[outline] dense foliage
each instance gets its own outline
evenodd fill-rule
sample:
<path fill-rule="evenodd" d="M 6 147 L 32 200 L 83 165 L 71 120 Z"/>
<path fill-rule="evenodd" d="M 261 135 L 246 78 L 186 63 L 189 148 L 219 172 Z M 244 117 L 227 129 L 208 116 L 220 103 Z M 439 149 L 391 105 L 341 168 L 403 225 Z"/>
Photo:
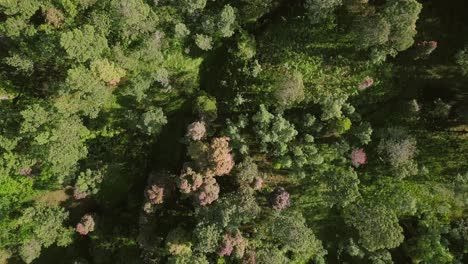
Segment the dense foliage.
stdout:
<path fill-rule="evenodd" d="M 251 264 L 318 263 L 468 263 L 468 16 L 468 9 L 464 0 L 0 0 L 0 244 L 0 263 L 174 263 L 183 264 L 234 263 Z"/>

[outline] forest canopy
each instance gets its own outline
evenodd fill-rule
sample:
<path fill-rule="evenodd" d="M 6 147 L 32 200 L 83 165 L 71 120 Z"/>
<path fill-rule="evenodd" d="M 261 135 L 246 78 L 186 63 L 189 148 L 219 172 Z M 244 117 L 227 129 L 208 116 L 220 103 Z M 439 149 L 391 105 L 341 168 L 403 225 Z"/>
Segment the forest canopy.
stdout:
<path fill-rule="evenodd" d="M 0 0 L 0 264 L 27 263 L 120 264 L 139 263 L 215 264 L 434 263 L 468 263 L 468 6 L 464 0 L 43 0 Z"/>

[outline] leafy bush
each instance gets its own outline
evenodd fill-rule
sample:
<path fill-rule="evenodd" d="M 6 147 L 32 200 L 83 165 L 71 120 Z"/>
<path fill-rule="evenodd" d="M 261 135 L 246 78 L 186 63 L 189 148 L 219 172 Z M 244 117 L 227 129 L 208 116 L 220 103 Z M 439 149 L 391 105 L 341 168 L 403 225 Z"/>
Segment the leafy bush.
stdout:
<path fill-rule="evenodd" d="M 461 50 L 457 53 L 455 57 L 455 61 L 458 65 L 459 66 L 462 73 L 462 74 L 467 75 L 468 75 L 468 45 L 467 47 Z"/>
<path fill-rule="evenodd" d="M 305 4 L 305 8 L 309 18 L 313 24 L 318 23 L 325 19 L 329 19 L 334 17 L 333 16 L 332 14 L 336 8 L 342 4 L 342 0 L 306 0 Z"/>
<path fill-rule="evenodd" d="M 379 142 L 378 149 L 379 154 L 383 156 L 385 162 L 391 166 L 394 170 L 397 178 L 403 178 L 417 174 L 418 169 L 414 158 L 416 154 L 417 147 L 416 146 L 416 140 L 412 137 L 407 135 L 407 133 L 404 129 L 396 127 L 388 128 L 384 133 L 384 138 Z"/>
<path fill-rule="evenodd" d="M 149 135 L 153 135 L 159 133 L 162 127 L 167 123 L 167 119 L 163 112 L 161 108 L 153 108 L 143 113 L 140 118 L 137 128 L 141 129 L 145 134 Z"/>
<path fill-rule="evenodd" d="M 359 203 L 346 208 L 345 222 L 349 225 L 354 227 L 358 231 L 359 237 L 359 242 L 363 247 L 372 252 L 382 249 L 391 249 L 400 245 L 404 241 L 403 230 L 399 225 L 397 216 L 392 211 L 384 207 L 367 205 L 363 205 Z"/>
<path fill-rule="evenodd" d="M 75 199 L 81 199 L 87 197 L 91 195 L 95 195 L 99 192 L 100 186 L 104 178 L 105 170 L 97 170 L 93 171 L 88 169 L 84 172 L 80 172 L 80 173 L 75 184 L 74 191 L 74 195 Z"/>

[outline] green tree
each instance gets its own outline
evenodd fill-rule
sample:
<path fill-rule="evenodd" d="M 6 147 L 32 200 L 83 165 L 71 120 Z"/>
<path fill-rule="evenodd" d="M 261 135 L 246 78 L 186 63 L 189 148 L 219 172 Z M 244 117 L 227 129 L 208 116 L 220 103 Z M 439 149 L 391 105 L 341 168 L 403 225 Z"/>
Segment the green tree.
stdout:
<path fill-rule="evenodd" d="M 141 129 L 145 134 L 150 135 L 154 135 L 158 133 L 159 133 L 163 126 L 167 123 L 167 119 L 163 112 L 161 108 L 152 108 L 142 114 L 140 118 L 138 125 L 137 123 L 137 128 Z"/>
<path fill-rule="evenodd" d="M 390 0 L 386 2 L 384 9 L 384 15 L 386 19 L 391 25 L 391 31 L 389 41 L 390 46 L 398 51 L 402 51 L 408 49 L 413 45 L 414 41 L 414 37 L 417 33 L 416 28 L 416 23 L 418 19 L 419 13 L 421 12 L 422 6 L 418 1 L 414 0 Z"/>
<path fill-rule="evenodd" d="M 238 7 L 239 17 L 239 23 L 244 24 L 246 23 L 258 21 L 259 18 L 269 12 L 273 7 L 277 5 L 277 0 L 239 0 L 240 3 Z"/>
<path fill-rule="evenodd" d="M 415 175 L 418 171 L 417 165 L 414 159 L 417 150 L 416 141 L 413 137 L 409 136 L 405 130 L 397 127 L 393 127 L 384 131 L 383 136 L 377 148 L 379 154 L 383 157 L 385 162 L 390 165 L 394 172 L 396 177 L 400 179 L 410 176 Z"/>
<path fill-rule="evenodd" d="M 182 0 L 181 3 L 186 8 L 187 12 L 192 13 L 198 10 L 200 10 L 204 9 L 207 3 L 207 0 Z"/>
<path fill-rule="evenodd" d="M 327 171 L 322 175 L 321 179 L 325 186 L 324 194 L 326 202 L 332 205 L 336 204 L 342 207 L 345 207 L 356 200 L 359 196 L 359 180 L 356 172 L 350 167 L 345 168 L 343 167 L 334 167 Z"/>
<path fill-rule="evenodd" d="M 342 0 L 306 0 L 305 3 L 305 8 L 308 16 L 312 23 L 318 23 L 326 19 L 332 19 L 333 17 L 333 13 L 337 7 L 338 7 L 342 4 Z"/>
<path fill-rule="evenodd" d="M 220 243 L 222 236 L 222 229 L 218 225 L 214 224 L 199 224 L 194 230 L 193 232 L 195 240 L 194 247 L 194 251 L 202 253 L 212 253 L 216 251 Z"/>
<path fill-rule="evenodd" d="M 283 75 L 277 82 L 276 87 L 277 87 L 274 93 L 274 96 L 279 105 L 283 106 L 287 106 L 292 105 L 296 103 L 300 103 L 305 98 L 304 93 L 304 87 L 302 75 L 300 72 L 295 71 L 290 74 L 288 73 Z"/>
<path fill-rule="evenodd" d="M 28 148 L 21 149 L 21 153 L 30 159 L 30 166 L 40 162 L 41 164 L 42 179 L 45 181 L 52 179 L 54 183 L 61 183 L 75 171 L 78 161 L 87 156 L 87 150 L 84 141 L 90 133 L 83 125 L 80 118 L 74 115 L 70 116 L 65 116 L 47 109 L 38 104 L 34 104 L 21 112 L 24 121 L 22 122 L 20 132 L 27 143 Z"/>
<path fill-rule="evenodd" d="M 259 177 L 259 172 L 257 164 L 254 162 L 252 158 L 248 157 L 244 160 L 244 161 L 238 164 L 235 169 L 235 174 L 236 180 L 240 186 L 249 186 L 255 179 Z"/>
<path fill-rule="evenodd" d="M 394 263 L 392 259 L 392 257 L 389 251 L 387 250 L 378 250 L 380 251 L 373 252 L 369 257 L 369 261 L 373 264 L 392 264 Z"/>
<path fill-rule="evenodd" d="M 97 73 L 97 65 L 93 63 L 92 65 L 93 69 L 92 71 L 82 66 L 70 69 L 64 86 L 60 92 L 54 103 L 58 110 L 64 114 L 78 113 L 89 116 L 92 118 L 96 118 L 102 109 L 109 103 L 112 98 L 112 88 L 105 85 L 101 78 L 106 78 L 105 76 L 101 77 L 101 73 Z M 105 67 L 100 69 L 99 71 L 106 71 Z M 116 74 L 112 76 L 116 79 Z"/>
<path fill-rule="evenodd" d="M 373 130 L 369 122 L 363 122 L 358 125 L 354 125 L 352 126 L 350 131 L 353 136 L 354 136 L 359 140 L 360 144 L 366 145 L 371 142 L 371 138 L 373 131 Z"/>
<path fill-rule="evenodd" d="M 104 178 L 105 169 L 98 170 L 92 171 L 94 170 L 87 169 L 87 170 L 79 174 L 74 187 L 74 195 L 75 199 L 81 199 L 91 195 L 96 195 L 100 189 L 100 185 Z"/>
<path fill-rule="evenodd" d="M 101 59 L 103 60 L 96 60 L 91 62 L 91 66 L 90 67 L 95 76 L 110 85 L 117 85 L 125 74 L 124 70 L 118 67 L 113 63 L 105 59 Z"/>
<path fill-rule="evenodd" d="M 259 229 L 258 238 L 273 249 L 279 249 L 289 261 L 305 262 L 311 259 L 320 259 L 327 252 L 323 249 L 321 241 L 316 238 L 312 230 L 307 227 L 305 223 L 305 220 L 301 214 L 297 212 L 292 212 L 288 214 L 275 214 L 274 216 L 260 224 Z"/>
<path fill-rule="evenodd" d="M 175 229 L 171 230 L 168 234 L 166 238 L 166 247 L 169 254 L 177 256 L 178 255 L 192 255 L 192 250 L 191 248 L 192 244 L 190 240 L 190 236 L 182 227 L 178 227 Z"/>
<path fill-rule="evenodd" d="M 376 58 L 382 56 L 384 57 L 389 54 L 394 56 L 399 52 L 403 51 L 409 48 L 413 45 L 416 32 L 416 23 L 422 8 L 421 4 L 415 0 L 388 0 L 383 6 L 379 6 L 380 12 L 369 16 L 363 15 L 357 17 L 353 29 L 355 36 L 355 43 L 358 48 L 365 49 L 373 47 L 373 56 Z M 379 60 L 385 60 L 385 57 Z"/>
<path fill-rule="evenodd" d="M 387 43 L 389 39 L 391 30 L 391 26 L 383 16 L 377 14 L 373 16 L 367 17 L 358 18 L 358 19 L 353 26 L 353 30 L 356 35 L 356 46 L 363 49 L 380 45 Z"/>
<path fill-rule="evenodd" d="M 383 206 L 358 203 L 345 207 L 344 216 L 346 224 L 356 229 L 359 235 L 359 242 L 363 247 L 372 252 L 382 249 L 391 249 L 400 245 L 404 241 L 403 231 L 394 212 Z"/>
<path fill-rule="evenodd" d="M 195 44 L 202 50 L 206 51 L 211 50 L 213 46 L 211 37 L 203 34 L 197 34 L 195 37 Z"/>
<path fill-rule="evenodd" d="M 76 60 L 79 62 L 85 62 L 90 59 L 94 59 L 99 58 L 108 47 L 107 39 L 103 36 L 97 33 L 94 27 L 89 25 L 85 25 L 80 29 L 74 29 L 68 32 L 63 33 L 60 40 L 60 44 L 65 50 L 69 58 Z"/>
<path fill-rule="evenodd" d="M 209 207 L 201 208 L 199 212 L 200 219 L 205 222 L 217 225 L 228 231 L 233 231 L 241 227 L 246 224 L 254 223 L 254 221 L 260 214 L 261 210 L 252 191 L 248 190 L 242 190 L 235 194 L 229 194 L 220 198 Z"/>
<path fill-rule="evenodd" d="M 168 263 L 173 264 L 210 264 L 204 255 L 179 255 L 177 256 L 172 256 L 168 258 Z"/>
<path fill-rule="evenodd" d="M 456 56 L 455 57 L 455 61 L 459 67 L 462 74 L 466 76 L 467 74 L 468 76 L 468 44 L 465 48 L 457 52 Z"/>
<path fill-rule="evenodd" d="M 112 10 L 106 12 L 113 15 L 115 25 L 114 29 L 118 32 L 117 37 L 127 43 L 132 41 L 136 41 L 143 36 L 152 32 L 155 32 L 159 23 L 158 18 L 156 14 L 146 1 L 140 0 L 113 0 L 111 3 Z"/>
<path fill-rule="evenodd" d="M 233 7 L 228 4 L 229 5 L 225 5 L 221 11 L 219 20 L 217 24 L 217 31 L 220 36 L 225 37 L 229 37 L 233 35 L 234 33 L 234 25 L 236 18 L 235 11 Z"/>
<path fill-rule="evenodd" d="M 280 156 L 286 153 L 288 149 L 288 143 L 294 139 L 298 133 L 293 124 L 292 124 L 281 115 L 274 115 L 269 112 L 264 105 L 260 105 L 260 109 L 252 118 L 257 139 L 261 142 L 261 151 L 264 152 L 271 153 L 269 155 Z"/>
<path fill-rule="evenodd" d="M 64 227 L 64 223 L 68 218 L 68 213 L 63 208 L 55 207 L 51 207 L 41 204 L 37 204 L 22 211 L 22 216 L 15 221 L 14 228 L 11 230 L 10 239 L 0 241 L 0 247 L 8 246 L 13 248 L 18 244 L 18 253 L 25 263 L 30 263 L 39 256 L 42 249 L 50 247 L 53 243 L 59 246 L 68 246 L 72 241 L 73 229 L 71 228 Z"/>

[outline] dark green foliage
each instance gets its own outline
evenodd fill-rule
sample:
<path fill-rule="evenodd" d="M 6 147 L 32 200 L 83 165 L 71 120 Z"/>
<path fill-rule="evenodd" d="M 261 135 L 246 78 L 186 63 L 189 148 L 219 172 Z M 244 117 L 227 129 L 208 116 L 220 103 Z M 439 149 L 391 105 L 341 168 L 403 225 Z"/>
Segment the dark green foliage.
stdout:
<path fill-rule="evenodd" d="M 181 256 L 177 256 L 169 257 L 167 263 L 174 264 L 207 264 L 209 263 L 205 256 L 201 255 L 195 255 L 187 256 L 183 255 Z"/>
<path fill-rule="evenodd" d="M 392 211 L 385 207 L 381 206 L 365 205 L 358 203 L 352 205 L 346 209 L 344 218 L 347 224 L 354 227 L 358 231 L 359 237 L 359 243 L 365 248 L 370 251 L 374 251 L 382 249 L 391 249 L 397 247 L 402 243 L 404 238 L 403 233 L 403 229 L 399 226 L 397 217 Z"/>
<path fill-rule="evenodd" d="M 305 8 L 309 18 L 310 19 L 312 23 L 317 23 L 321 22 L 326 19 L 333 19 L 333 13 L 337 7 L 338 7 L 342 4 L 342 0 L 306 0 L 305 3 Z"/>
<path fill-rule="evenodd" d="M 360 124 L 356 126 L 357 125 L 352 126 L 351 130 L 351 134 L 355 136 L 359 141 L 361 144 L 365 145 L 371 142 L 371 136 L 373 132 L 372 128 L 368 122 L 364 122 Z"/>
<path fill-rule="evenodd" d="M 251 184 L 259 175 L 258 167 L 254 161 L 253 162 L 252 158 L 249 157 L 239 164 L 238 165 L 235 173 L 236 179 L 237 182 L 242 186 L 247 186 Z"/>
<path fill-rule="evenodd" d="M 466 47 L 458 52 L 456 55 L 455 60 L 458 65 L 459 65 L 460 71 L 461 71 L 463 75 L 468 75 L 468 47 Z"/>
<path fill-rule="evenodd" d="M 260 224 L 258 237 L 260 240 L 271 241 L 272 244 L 265 244 L 264 246 L 267 250 L 269 247 L 279 249 L 280 254 L 286 254 L 279 258 L 282 259 L 286 259 L 289 261 L 303 261 L 310 258 L 320 260 L 326 252 L 323 248 L 321 242 L 317 240 L 313 232 L 305 226 L 305 220 L 300 213 L 293 213 L 289 214 L 277 215 L 269 219 L 265 222 Z"/>
<path fill-rule="evenodd" d="M 443 101 L 439 98 L 437 98 L 434 102 L 433 108 L 429 113 L 430 117 L 440 122 L 446 121 L 449 117 L 452 106 L 450 104 Z"/>
<path fill-rule="evenodd" d="M 61 246 L 68 246 L 72 241 L 73 229 L 62 226 L 68 217 L 68 212 L 65 212 L 63 208 L 55 207 L 49 207 L 45 205 L 39 204 L 32 207 L 26 208 L 20 217 L 10 229 L 2 229 L 1 238 L 1 247 L 11 248 L 16 250 L 15 246 L 19 244 L 18 252 L 23 261 L 30 263 L 40 255 L 42 248 L 47 248 L 54 244 Z"/>
<path fill-rule="evenodd" d="M 227 230 L 232 231 L 238 229 L 244 224 L 253 222 L 259 214 L 261 209 L 257 203 L 254 195 L 251 190 L 243 190 L 236 194 L 226 195 L 215 202 L 211 208 L 207 209 L 208 208 L 201 209 L 200 214 L 202 221 L 209 223 L 213 223 Z"/>
<path fill-rule="evenodd" d="M 372 15 L 374 16 L 362 18 L 356 22 L 356 25 L 354 26 L 355 34 L 360 37 L 356 42 L 357 46 L 365 49 L 371 47 L 384 44 L 388 41 L 390 33 L 390 24 L 382 16 L 378 15 Z"/>
<path fill-rule="evenodd" d="M 269 112 L 264 105 L 260 105 L 260 109 L 252 118 L 252 119 L 258 140 L 261 142 L 261 151 L 266 152 L 271 151 L 271 154 L 276 155 L 280 155 L 284 154 L 287 150 L 288 143 L 292 141 L 298 133 L 295 129 L 293 124 L 292 124 L 281 115 L 275 115 Z"/>
<path fill-rule="evenodd" d="M 87 25 L 80 29 L 75 29 L 70 32 L 63 33 L 60 40 L 60 44 L 65 50 L 69 58 L 75 60 L 79 62 L 84 62 L 90 59 L 95 58 L 99 58 L 102 53 L 108 46 L 106 38 L 97 34 L 96 33 L 94 27 Z"/>
<path fill-rule="evenodd" d="M 272 10 L 274 6 L 276 6 L 279 1 L 275 0 L 240 0 L 238 9 L 240 17 L 241 24 L 248 23 L 254 23 L 265 14 Z"/>
<path fill-rule="evenodd" d="M 359 192 L 358 188 L 359 180 L 355 171 L 349 167 L 347 168 L 335 168 L 327 172 L 323 176 L 323 180 L 325 184 L 325 190 L 324 194 L 328 202 L 332 205 L 336 204 L 340 206 L 344 207 L 353 202 L 359 196 Z"/>
<path fill-rule="evenodd" d="M 413 45 L 416 32 L 416 22 L 423 6 L 415 0 L 388 0 L 381 6 L 374 7 L 378 12 L 374 11 L 373 7 L 369 7 L 366 11 L 360 11 L 364 14 L 359 15 L 353 27 L 356 46 L 363 49 L 373 48 L 371 56 L 374 62 L 380 62 L 385 60 L 386 55 L 390 55 L 394 56 L 399 52 L 403 51 L 409 48 Z"/>
<path fill-rule="evenodd" d="M 152 108 L 154 109 L 150 109 L 142 114 L 138 123 L 137 128 L 141 129 L 145 134 L 152 135 L 158 133 L 161 129 L 167 122 L 167 120 L 161 108 Z"/>

